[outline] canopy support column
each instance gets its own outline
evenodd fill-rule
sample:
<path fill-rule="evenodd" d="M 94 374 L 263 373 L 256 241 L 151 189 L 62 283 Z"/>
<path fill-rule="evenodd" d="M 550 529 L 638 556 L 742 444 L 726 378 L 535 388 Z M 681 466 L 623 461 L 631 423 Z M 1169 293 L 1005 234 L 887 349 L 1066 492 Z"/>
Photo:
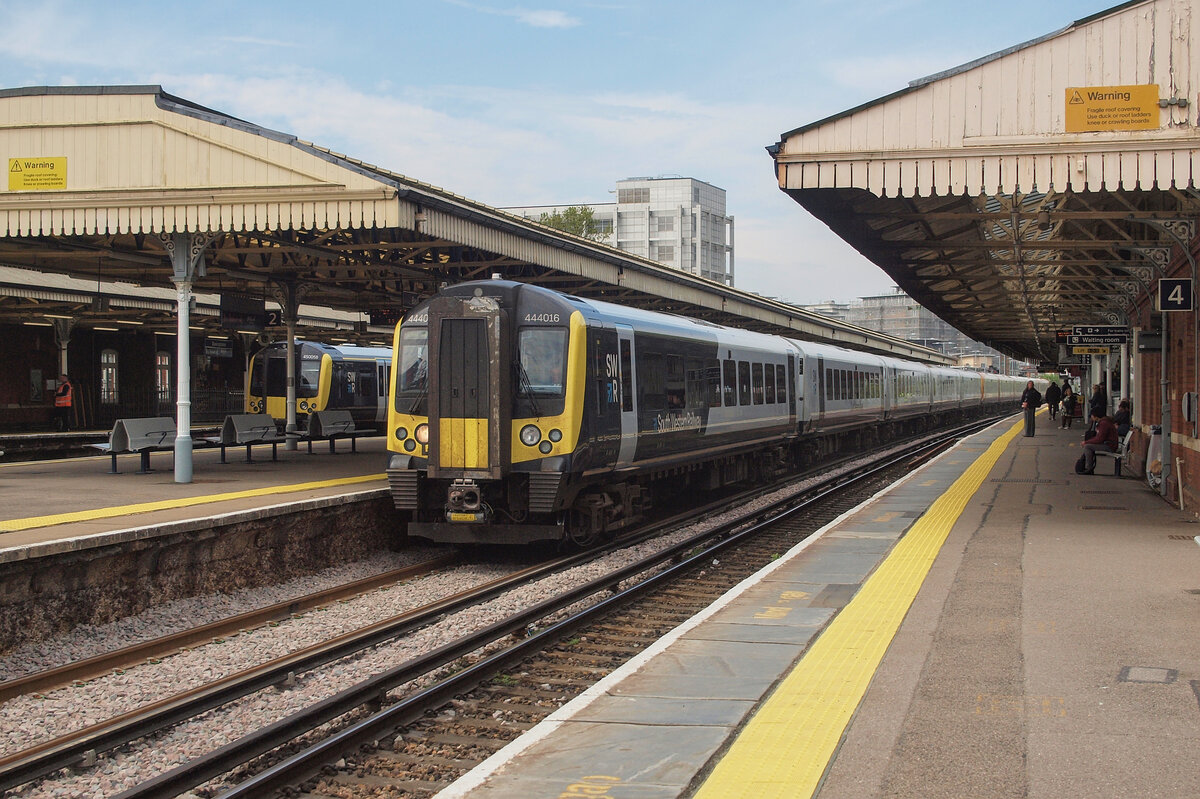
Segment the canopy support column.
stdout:
<path fill-rule="evenodd" d="M 160 237 L 170 257 L 173 271 L 172 279 L 177 289 L 177 401 L 176 436 L 174 450 L 174 478 L 176 483 L 191 483 L 193 474 L 190 389 L 191 383 L 190 332 L 190 314 L 194 281 L 205 274 L 203 255 L 204 249 L 216 237 L 212 234 L 162 233 Z"/>
<path fill-rule="evenodd" d="M 299 306 L 308 289 L 306 285 L 289 282 L 279 283 L 273 295 L 280 304 L 287 331 L 286 371 L 287 380 L 286 414 L 285 433 L 286 439 L 285 450 L 297 450 L 299 434 L 296 419 L 297 406 L 296 383 L 296 328 L 299 312 Z"/>

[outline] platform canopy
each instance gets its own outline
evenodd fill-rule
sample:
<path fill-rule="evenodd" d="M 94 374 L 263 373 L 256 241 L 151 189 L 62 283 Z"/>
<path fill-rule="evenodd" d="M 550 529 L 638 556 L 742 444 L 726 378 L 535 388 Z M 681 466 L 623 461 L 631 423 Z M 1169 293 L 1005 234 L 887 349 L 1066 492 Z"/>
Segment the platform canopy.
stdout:
<path fill-rule="evenodd" d="M 786 133 L 771 148 L 780 188 L 891 276 L 904 291 L 969 336 L 1024 360 L 1056 361 L 1055 332 L 1077 325 L 1139 325 L 1139 315 L 1172 261 L 1190 257 L 1198 213 L 1200 51 L 1193 55 L 1193 25 L 1200 25 L 1198 0 L 1140 0 L 1120 5 L 1042 37 L 912 83 L 900 91 Z"/>
<path fill-rule="evenodd" d="M 0 194 L 0 265 L 66 275 L 75 280 L 171 288 L 173 277 L 170 249 L 185 239 L 200 252 L 192 289 L 209 296 L 245 295 L 362 313 L 364 321 L 394 319 L 445 283 L 497 276 L 541 284 L 579 295 L 699 317 L 717 322 L 942 363 L 943 355 L 900 339 L 860 329 L 783 303 L 731 288 L 509 214 L 396 173 L 169 95 L 156 86 L 41 87 L 0 91 L 0 148 L 7 156 L 8 184 Z M 39 314 L 77 315 L 82 322 L 128 318 L 135 308 L 79 303 L 80 293 L 6 289 L 0 284 L 0 321 L 30 318 Z M 145 306 L 136 322 L 171 329 L 170 316 Z M 363 334 L 378 339 L 378 328 Z"/>

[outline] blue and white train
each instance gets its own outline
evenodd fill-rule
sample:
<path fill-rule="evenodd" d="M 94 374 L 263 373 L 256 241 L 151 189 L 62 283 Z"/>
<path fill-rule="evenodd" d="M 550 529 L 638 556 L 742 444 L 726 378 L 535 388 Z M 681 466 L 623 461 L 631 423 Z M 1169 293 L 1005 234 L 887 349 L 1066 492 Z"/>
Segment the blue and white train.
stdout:
<path fill-rule="evenodd" d="M 1016 407 L 1026 381 L 1016 378 L 933 366 L 569 296 L 533 285 L 492 279 L 448 287 L 410 311 L 395 330 L 388 415 L 389 483 L 396 507 L 409 513 L 408 534 L 443 542 L 523 543 L 553 538 L 588 545 L 638 521 L 663 492 L 704 492 L 781 473 L 851 446 L 869 446 L 983 412 Z"/>

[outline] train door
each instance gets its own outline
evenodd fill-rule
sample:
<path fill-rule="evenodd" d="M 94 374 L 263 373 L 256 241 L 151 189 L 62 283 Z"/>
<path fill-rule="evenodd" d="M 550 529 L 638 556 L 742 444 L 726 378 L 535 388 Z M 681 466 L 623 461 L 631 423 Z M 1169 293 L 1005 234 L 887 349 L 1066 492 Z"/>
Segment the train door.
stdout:
<path fill-rule="evenodd" d="M 376 422 L 382 425 L 386 423 L 387 411 L 387 399 L 390 386 L 390 365 L 385 363 L 377 363 L 378 383 L 378 399 L 376 415 Z"/>
<path fill-rule="evenodd" d="M 791 389 L 792 396 L 788 398 L 788 422 L 789 428 L 795 429 L 798 412 L 803 419 L 802 405 L 803 401 L 803 375 L 801 370 L 801 381 L 797 381 L 796 368 L 796 356 L 789 352 L 787 363 L 787 387 Z M 801 369 L 804 364 L 801 360 Z"/>
<path fill-rule="evenodd" d="M 617 460 L 618 469 L 632 464 L 636 450 L 637 438 L 637 416 L 635 404 L 636 390 L 636 377 L 632 328 L 626 325 L 616 325 L 618 338 L 618 362 L 619 360 L 621 427 L 620 448 Z"/>
<path fill-rule="evenodd" d="M 816 383 L 818 398 L 818 406 L 817 421 L 823 421 L 826 410 L 826 373 L 823 357 L 817 357 L 817 368 Z"/>

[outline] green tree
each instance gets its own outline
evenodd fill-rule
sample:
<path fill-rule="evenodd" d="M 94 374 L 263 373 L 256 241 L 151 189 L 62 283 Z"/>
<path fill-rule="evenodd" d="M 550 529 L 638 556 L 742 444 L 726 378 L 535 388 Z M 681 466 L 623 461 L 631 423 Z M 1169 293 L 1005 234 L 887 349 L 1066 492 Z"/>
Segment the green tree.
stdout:
<path fill-rule="evenodd" d="M 594 217 L 593 208 L 581 206 L 571 206 L 560 212 L 556 211 L 552 214 L 542 213 L 539 220 L 541 224 L 594 241 L 603 242 L 609 238 L 609 231 L 601 229 Z"/>

